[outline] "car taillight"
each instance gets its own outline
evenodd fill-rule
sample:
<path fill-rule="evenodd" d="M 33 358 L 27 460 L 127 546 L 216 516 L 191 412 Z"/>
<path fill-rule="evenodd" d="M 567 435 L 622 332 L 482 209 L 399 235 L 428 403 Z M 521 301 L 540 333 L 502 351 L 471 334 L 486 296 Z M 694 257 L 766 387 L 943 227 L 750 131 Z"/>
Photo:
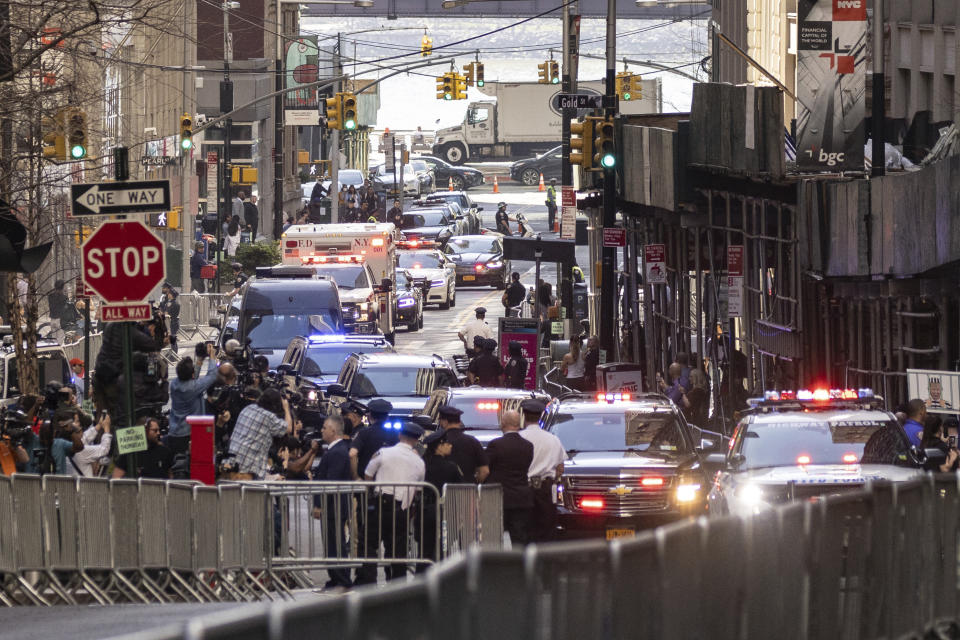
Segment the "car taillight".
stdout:
<path fill-rule="evenodd" d="M 597 511 L 605 509 L 605 500 L 601 497 L 584 497 L 579 500 L 578 505 L 580 509 L 587 511 Z"/>
<path fill-rule="evenodd" d="M 640 481 L 640 485 L 644 487 L 656 487 L 663 486 L 664 482 L 664 478 L 660 477 L 649 476 L 645 477 L 642 477 Z"/>
<path fill-rule="evenodd" d="M 855 464 L 858 462 L 858 458 L 855 454 L 851 453 L 846 453 L 848 454 L 843 455 L 842 459 L 845 464 Z"/>
<path fill-rule="evenodd" d="M 808 465 L 811 463 L 811 459 L 809 455 L 804 454 L 797 457 L 796 461 L 798 465 Z"/>
<path fill-rule="evenodd" d="M 476 409 L 480 411 L 495 411 L 500 409 L 500 403 L 495 401 L 491 401 L 489 402 L 478 402 L 476 405 Z"/>

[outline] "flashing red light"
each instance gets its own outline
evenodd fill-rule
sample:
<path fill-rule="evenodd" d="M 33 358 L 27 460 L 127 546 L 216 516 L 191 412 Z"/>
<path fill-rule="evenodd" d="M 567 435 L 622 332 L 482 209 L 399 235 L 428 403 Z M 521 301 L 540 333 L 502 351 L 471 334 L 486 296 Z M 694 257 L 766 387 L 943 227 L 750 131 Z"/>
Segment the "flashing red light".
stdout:
<path fill-rule="evenodd" d="M 641 478 L 640 482 L 641 486 L 646 487 L 658 487 L 664 485 L 664 478 L 660 477 L 655 477 L 649 476 Z"/>
<path fill-rule="evenodd" d="M 601 497 L 584 497 L 579 500 L 579 508 L 588 511 L 597 511 L 605 509 L 605 500 Z"/>
<path fill-rule="evenodd" d="M 596 400 L 599 401 L 605 401 L 605 394 L 603 393 L 598 393 L 596 397 Z"/>
<path fill-rule="evenodd" d="M 500 409 L 500 403 L 496 401 L 491 401 L 487 402 L 483 401 L 477 403 L 476 406 L 477 410 L 484 411 L 495 411 Z"/>
<path fill-rule="evenodd" d="M 858 394 L 856 390 L 848 389 L 842 391 L 841 396 L 842 399 L 854 399 L 854 400 L 858 399 Z"/>
<path fill-rule="evenodd" d="M 811 459 L 809 455 L 804 454 L 797 457 L 797 465 L 808 465 L 811 463 Z"/>
<path fill-rule="evenodd" d="M 622 393 L 622 400 L 625 401 L 630 401 L 631 397 L 629 393 Z"/>
<path fill-rule="evenodd" d="M 851 453 L 846 453 L 848 454 L 843 455 L 842 459 L 845 464 L 855 464 L 858 462 L 858 458 L 855 454 Z"/>
<path fill-rule="evenodd" d="M 298 242 L 295 240 L 287 240 L 285 244 L 286 248 L 294 248 L 298 247 Z"/>
<path fill-rule="evenodd" d="M 824 402 L 830 400 L 830 392 L 826 389 L 819 388 L 814 390 L 813 395 L 813 400 L 816 402 Z"/>
<path fill-rule="evenodd" d="M 419 263 L 415 263 L 412 268 L 415 269 L 419 269 L 421 268 L 421 264 Z"/>
<path fill-rule="evenodd" d="M 484 269 L 484 265 L 478 264 L 474 266 L 475 270 L 475 271 L 482 272 Z"/>

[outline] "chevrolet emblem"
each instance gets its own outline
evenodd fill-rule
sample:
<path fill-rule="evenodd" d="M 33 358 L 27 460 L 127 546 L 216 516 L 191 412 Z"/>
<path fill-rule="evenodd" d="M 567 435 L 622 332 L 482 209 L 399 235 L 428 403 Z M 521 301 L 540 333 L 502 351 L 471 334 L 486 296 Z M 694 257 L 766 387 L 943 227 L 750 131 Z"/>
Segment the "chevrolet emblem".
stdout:
<path fill-rule="evenodd" d="M 614 487 L 610 488 L 608 492 L 614 494 L 621 497 L 625 495 L 633 492 L 633 488 L 623 484 L 621 484 Z"/>

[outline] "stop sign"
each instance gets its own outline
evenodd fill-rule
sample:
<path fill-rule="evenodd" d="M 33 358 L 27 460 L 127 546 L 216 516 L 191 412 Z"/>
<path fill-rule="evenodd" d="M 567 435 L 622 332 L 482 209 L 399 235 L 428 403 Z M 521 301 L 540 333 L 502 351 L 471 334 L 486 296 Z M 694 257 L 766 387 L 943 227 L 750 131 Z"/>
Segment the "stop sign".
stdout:
<path fill-rule="evenodd" d="M 109 303 L 139 302 L 145 299 L 153 289 L 165 279 L 165 254 L 163 242 L 140 221 L 112 221 L 104 223 L 95 230 L 82 246 L 82 278 L 84 284 Z"/>

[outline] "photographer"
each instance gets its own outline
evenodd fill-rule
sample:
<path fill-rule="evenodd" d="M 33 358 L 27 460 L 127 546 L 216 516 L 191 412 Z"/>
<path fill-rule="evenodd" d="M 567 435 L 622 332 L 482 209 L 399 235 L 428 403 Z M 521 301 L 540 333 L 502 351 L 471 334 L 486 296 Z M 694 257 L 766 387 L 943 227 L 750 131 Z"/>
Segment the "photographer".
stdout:
<path fill-rule="evenodd" d="M 185 358 L 178 363 L 176 369 L 177 378 L 170 384 L 170 425 L 165 444 L 175 453 L 184 453 L 189 449 L 190 435 L 190 427 L 185 420 L 187 416 L 204 414 L 204 393 L 219 380 L 219 374 L 216 368 L 214 344 L 197 344 L 196 355 L 199 366 L 205 358 L 209 361 L 203 377 L 195 378 L 197 370 L 191 357 Z"/>
<path fill-rule="evenodd" d="M 263 477 L 268 466 L 268 455 L 273 438 L 293 432 L 293 421 L 291 416 L 289 402 L 276 389 L 270 389 L 263 393 L 256 405 L 250 405 L 241 412 L 230 441 L 229 451 L 236 459 L 238 466 L 238 474 L 241 478 L 258 479 Z"/>
<path fill-rule="evenodd" d="M 84 445 L 82 450 L 74 453 L 70 459 L 71 463 L 67 470 L 70 475 L 86 477 L 96 477 L 99 473 L 100 460 L 109 456 L 112 444 L 111 421 L 108 412 L 103 412 L 99 422 L 96 426 L 91 426 L 84 431 L 81 438 Z M 75 412 L 75 425 L 79 427 L 79 412 Z"/>
<path fill-rule="evenodd" d="M 43 450 L 41 459 L 36 462 L 39 473 L 50 473 L 61 475 L 67 475 L 67 457 L 83 450 L 82 432 L 79 426 L 74 421 L 74 414 L 62 411 L 56 413 L 50 422 L 44 424 L 40 429 L 39 438 L 41 446 Z"/>
<path fill-rule="evenodd" d="M 928 471 L 936 471 L 947 473 L 956 471 L 960 462 L 960 453 L 957 449 L 955 439 L 952 443 L 946 435 L 943 422 L 940 416 L 935 414 L 927 414 L 924 420 L 924 426 L 922 442 L 924 448 L 933 448 L 941 450 L 946 457 L 945 462 L 940 465 L 926 461 L 923 468 Z"/>

